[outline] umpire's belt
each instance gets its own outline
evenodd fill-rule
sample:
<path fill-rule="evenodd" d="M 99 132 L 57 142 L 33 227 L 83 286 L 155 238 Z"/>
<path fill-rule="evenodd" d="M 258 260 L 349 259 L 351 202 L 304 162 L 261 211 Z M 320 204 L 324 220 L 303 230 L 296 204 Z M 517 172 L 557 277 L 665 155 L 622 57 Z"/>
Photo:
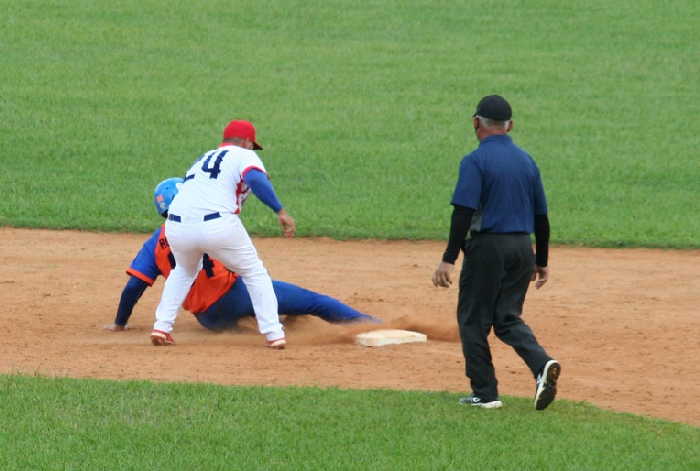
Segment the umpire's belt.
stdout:
<path fill-rule="evenodd" d="M 214 212 L 203 216 L 201 221 L 207 221 L 219 218 L 222 215 L 218 212 Z M 173 214 L 169 214 L 168 216 L 168 220 L 176 222 L 182 222 L 182 218 L 180 216 Z"/>

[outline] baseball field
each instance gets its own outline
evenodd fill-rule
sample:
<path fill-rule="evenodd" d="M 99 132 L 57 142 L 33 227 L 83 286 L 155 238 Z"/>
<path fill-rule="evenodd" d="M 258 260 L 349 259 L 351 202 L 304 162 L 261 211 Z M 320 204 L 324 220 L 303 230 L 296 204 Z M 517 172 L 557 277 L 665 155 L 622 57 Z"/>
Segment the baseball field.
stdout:
<path fill-rule="evenodd" d="M 700 5 L 692 1 L 505 1 L 493 4 L 471 1 L 207 1 L 0 1 L 4 13 L 0 28 L 0 161 L 0 333 L 0 469 L 324 469 L 700 470 L 700 317 L 700 202 L 698 57 Z M 281 352 L 265 349 L 253 322 L 234 333 L 215 334 L 201 328 L 189 313 L 181 313 L 175 328 L 176 347 L 153 348 L 148 338 L 163 281 L 146 291 L 124 333 L 103 330 L 113 320 L 129 264 L 151 231 L 162 223 L 151 203 L 153 187 L 164 178 L 181 175 L 202 152 L 217 145 L 222 126 L 233 117 L 254 121 L 265 150 L 260 153 L 278 194 L 299 225 L 297 239 L 280 239 L 275 214 L 251 197 L 242 217 L 273 277 L 325 293 L 383 320 L 386 326 L 425 332 L 428 343 L 374 348 L 355 346 L 353 336 L 372 327 L 332 325 L 308 316 L 286 320 L 289 347 Z M 504 94 L 515 109 L 513 139 L 536 158 L 547 190 L 552 231 L 551 280 L 542 290 L 529 292 L 524 315 L 542 343 L 563 365 L 558 398 L 544 413 L 532 410 L 533 380 L 515 352 L 493 338 L 493 354 L 505 406 L 498 410 L 469 409 L 456 404 L 468 388 L 455 320 L 456 288 L 438 290 L 429 282 L 449 233 L 450 199 L 461 157 L 477 145 L 469 119 L 480 96 Z"/>

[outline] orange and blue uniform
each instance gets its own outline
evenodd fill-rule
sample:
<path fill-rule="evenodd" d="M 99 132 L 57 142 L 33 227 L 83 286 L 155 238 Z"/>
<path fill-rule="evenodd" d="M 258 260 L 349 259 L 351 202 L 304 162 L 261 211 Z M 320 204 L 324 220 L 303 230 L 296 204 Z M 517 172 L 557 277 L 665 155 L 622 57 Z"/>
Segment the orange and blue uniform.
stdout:
<path fill-rule="evenodd" d="M 210 258 L 205 254 L 202 261 L 202 268 L 198 274 L 183 304 L 183 308 L 195 314 L 201 325 L 212 330 L 219 330 L 235 327 L 241 317 L 255 316 L 252 303 L 244 282 L 234 273 L 225 268 L 221 262 Z M 175 264 L 165 233 L 165 228 L 162 224 L 144 244 L 126 271 L 130 276 L 123 290 L 115 320 L 116 325 L 126 325 L 134 307 L 147 287 L 152 286 L 158 276 L 168 277 Z M 313 314 L 331 323 L 364 322 L 380 322 L 377 318 L 360 312 L 331 297 L 302 288 L 293 284 L 273 279 L 273 288 L 277 297 L 279 314 L 290 315 Z"/>
<path fill-rule="evenodd" d="M 203 260 L 203 266 L 193 284 L 183 304 L 185 310 L 195 313 L 203 312 L 222 297 L 236 281 L 237 275 L 227 269 L 219 262 L 204 255 Z M 162 274 L 166 279 L 175 265 L 175 259 L 170 249 L 165 233 L 165 229 L 162 225 L 144 245 L 143 249 L 139 252 L 126 273 L 145 282 L 150 286 L 154 283 L 156 277 Z"/>

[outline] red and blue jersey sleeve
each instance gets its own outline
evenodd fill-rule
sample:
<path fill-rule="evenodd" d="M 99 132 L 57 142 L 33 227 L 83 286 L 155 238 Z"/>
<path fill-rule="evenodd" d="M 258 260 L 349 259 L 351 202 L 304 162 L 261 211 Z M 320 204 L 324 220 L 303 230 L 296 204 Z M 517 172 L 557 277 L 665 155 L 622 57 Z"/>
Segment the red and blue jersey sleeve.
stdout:
<path fill-rule="evenodd" d="M 162 273 L 157 264 L 155 252 L 162 229 L 160 226 L 144 244 L 136 256 L 132 261 L 130 266 L 126 271 L 126 273 L 139 279 L 147 283 L 149 286 L 153 284 L 158 276 Z"/>

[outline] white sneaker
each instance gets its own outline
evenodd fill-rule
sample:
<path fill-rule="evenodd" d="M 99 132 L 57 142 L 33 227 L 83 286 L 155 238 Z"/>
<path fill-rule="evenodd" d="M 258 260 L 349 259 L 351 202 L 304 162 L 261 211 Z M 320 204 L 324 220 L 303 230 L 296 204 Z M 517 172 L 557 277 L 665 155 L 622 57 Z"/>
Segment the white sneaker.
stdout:
<path fill-rule="evenodd" d="M 499 408 L 503 406 L 503 403 L 499 400 L 490 401 L 486 402 L 482 401 L 481 398 L 472 395 L 458 399 L 460 404 L 461 404 L 490 409 L 493 408 Z"/>
<path fill-rule="evenodd" d="M 549 360 L 545 365 L 536 380 L 536 391 L 534 400 L 535 410 L 544 410 L 555 398 L 557 391 L 557 381 L 561 371 L 561 365 L 555 360 Z"/>

